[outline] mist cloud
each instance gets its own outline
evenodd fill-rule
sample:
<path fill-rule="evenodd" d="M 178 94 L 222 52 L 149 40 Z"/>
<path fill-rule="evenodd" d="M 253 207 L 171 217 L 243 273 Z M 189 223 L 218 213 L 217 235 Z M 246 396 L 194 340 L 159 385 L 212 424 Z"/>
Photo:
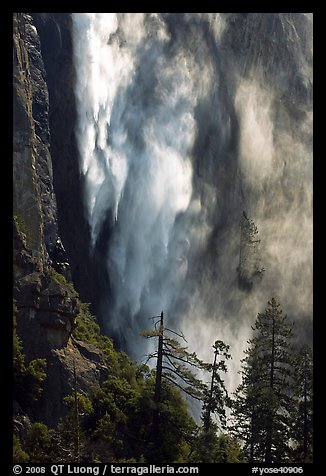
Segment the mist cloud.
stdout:
<path fill-rule="evenodd" d="M 232 360 L 229 365 L 228 384 L 232 390 L 238 381 L 239 362 L 257 312 L 262 312 L 273 295 L 278 297 L 285 312 L 298 323 L 312 320 L 312 187 L 311 16 L 303 14 L 176 14 L 73 14 L 78 118 L 77 132 L 81 161 L 81 171 L 86 177 L 85 201 L 94 247 L 105 218 L 111 216 L 113 232 L 107 238 L 107 263 L 113 296 L 105 311 L 107 329 L 120 335 L 121 344 L 138 360 L 146 353 L 145 343 L 137 333 L 148 326 L 148 317 L 164 311 L 169 324 L 184 331 L 191 347 L 204 359 L 211 360 L 211 345 L 219 338 L 231 346 Z M 239 262 L 240 224 L 243 209 L 254 220 L 260 232 L 262 263 L 266 270 L 263 279 L 249 293 L 239 289 L 237 275 Z"/>

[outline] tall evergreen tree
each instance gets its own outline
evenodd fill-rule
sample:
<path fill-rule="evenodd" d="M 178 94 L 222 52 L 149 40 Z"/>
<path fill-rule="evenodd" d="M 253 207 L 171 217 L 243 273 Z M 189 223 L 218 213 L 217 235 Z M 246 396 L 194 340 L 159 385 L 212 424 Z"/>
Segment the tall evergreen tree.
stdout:
<path fill-rule="evenodd" d="M 265 270 L 261 263 L 261 256 L 259 232 L 257 227 L 253 220 L 248 217 L 244 210 L 243 212 L 240 227 L 240 247 L 238 273 L 238 283 L 240 288 L 246 290 L 250 290 L 255 282 L 260 281 Z"/>
<path fill-rule="evenodd" d="M 293 386 L 292 349 L 291 340 L 293 336 L 292 326 L 287 323 L 287 316 L 283 314 L 280 303 L 273 297 L 268 303 L 268 307 L 262 314 L 258 313 L 256 321 L 253 327 L 254 337 L 248 341 L 249 347 L 245 352 L 246 356 L 243 360 L 242 381 L 235 393 L 233 408 L 234 426 L 233 430 L 235 435 L 244 441 L 244 448 L 250 462 L 267 462 L 265 463 L 287 461 L 289 456 L 289 446 L 291 426 L 291 393 Z"/>
<path fill-rule="evenodd" d="M 150 438 L 154 445 L 158 447 L 162 446 L 163 442 L 162 419 L 162 412 L 164 404 L 164 400 L 162 394 L 163 382 L 169 383 L 180 389 L 185 393 L 195 399 L 203 401 L 207 392 L 207 386 L 199 379 L 196 376 L 192 369 L 196 368 L 200 370 L 209 370 L 209 364 L 204 363 L 197 357 L 196 353 L 192 353 L 175 338 L 171 337 L 171 333 L 186 341 L 185 336 L 165 327 L 164 322 L 163 310 L 160 315 L 152 318 L 160 318 L 155 323 L 155 330 L 142 332 L 142 335 L 147 338 L 158 337 L 158 343 L 157 350 L 148 356 L 148 360 L 152 359 L 156 359 L 156 377 L 154 397 L 154 404 Z"/>
<path fill-rule="evenodd" d="M 198 463 L 246 463 L 247 460 L 239 444 L 231 435 L 222 433 L 218 435 L 217 432 L 217 426 L 213 421 L 206 432 L 202 427 L 199 431 L 197 436 L 194 440 L 192 450 L 189 456 L 189 462 Z"/>
<path fill-rule="evenodd" d="M 208 370 L 212 373 L 209 387 L 205 393 L 202 415 L 203 426 L 199 429 L 193 443 L 192 451 L 190 457 L 190 461 L 197 462 L 213 463 L 230 462 L 240 462 L 244 456 L 236 441 L 229 436 L 218 432 L 226 427 L 226 407 L 229 406 L 229 400 L 228 393 L 220 373 L 227 372 L 226 360 L 230 359 L 229 348 L 223 341 L 217 340 L 212 347 L 214 350 L 214 360 L 212 365 L 209 365 Z M 218 424 L 210 417 L 214 413 L 218 418 Z"/>
<path fill-rule="evenodd" d="M 225 427 L 226 423 L 226 407 L 228 403 L 228 394 L 222 378 L 219 372 L 227 372 L 225 361 L 232 357 L 229 353 L 229 346 L 222 341 L 218 340 L 213 344 L 214 354 L 213 364 L 206 363 L 200 360 L 194 352 L 192 353 L 175 338 L 171 337 L 171 333 L 186 341 L 184 336 L 164 326 L 163 311 L 155 325 L 155 331 L 143 331 L 142 335 L 148 338 L 157 337 L 158 341 L 157 350 L 147 357 L 156 359 L 156 379 L 154 399 L 155 406 L 153 412 L 151 440 L 159 447 L 162 443 L 162 420 L 161 416 L 164 400 L 162 394 L 163 382 L 171 383 L 193 398 L 203 402 L 203 412 L 202 417 L 203 425 L 198 435 L 192 438 L 192 446 L 198 449 L 191 451 L 198 461 L 217 462 L 215 452 L 218 448 L 217 425 L 212 422 L 211 415 L 216 414 L 219 419 L 220 426 Z M 202 382 L 194 373 L 194 369 L 212 373 L 209 387 Z M 213 452 L 208 459 L 209 452 Z"/>
<path fill-rule="evenodd" d="M 259 379 L 259 374 L 257 362 L 257 352 L 255 348 L 245 350 L 246 357 L 241 361 L 243 365 L 241 373 L 242 375 L 242 382 L 237 388 L 235 394 L 236 398 L 232 403 L 232 412 L 233 419 L 232 432 L 239 440 L 244 442 L 244 451 L 250 463 L 259 460 L 257 455 L 258 451 L 257 444 L 260 438 L 260 424 L 258 408 L 258 404 L 260 395 L 257 390 Z"/>
<path fill-rule="evenodd" d="M 212 373 L 210 387 L 207 393 L 207 395 L 204 401 L 203 412 L 204 431 L 208 432 L 211 422 L 211 413 L 215 414 L 218 416 L 221 426 L 225 428 L 226 422 L 226 411 L 225 409 L 228 404 L 228 393 L 223 380 L 219 372 L 227 373 L 227 367 L 225 361 L 231 358 L 229 351 L 229 346 L 222 341 L 218 340 L 212 346 L 214 350 L 214 360 L 213 365 L 209 369 Z M 217 357 L 221 357 L 220 361 Z"/>
<path fill-rule="evenodd" d="M 207 387 L 195 374 L 191 369 L 210 370 L 210 364 L 205 363 L 198 358 L 195 352 L 192 353 L 175 338 L 171 337 L 171 333 L 181 338 L 186 342 L 184 335 L 176 332 L 164 326 L 163 310 L 158 320 L 155 324 L 155 330 L 151 331 L 144 331 L 140 334 L 147 338 L 158 337 L 158 346 L 156 351 L 148 355 L 147 362 L 151 359 L 156 359 L 156 381 L 154 399 L 155 403 L 159 404 L 161 400 L 161 392 L 162 380 L 163 378 L 182 390 L 185 393 L 195 399 L 202 401 L 207 393 Z"/>
<path fill-rule="evenodd" d="M 294 402 L 292 408 L 292 416 L 293 420 L 292 435 L 294 446 L 292 454 L 292 458 L 294 462 L 313 462 L 313 355 L 311 347 L 305 345 L 299 349 L 294 359 L 295 379 L 294 393 L 293 398 Z"/>

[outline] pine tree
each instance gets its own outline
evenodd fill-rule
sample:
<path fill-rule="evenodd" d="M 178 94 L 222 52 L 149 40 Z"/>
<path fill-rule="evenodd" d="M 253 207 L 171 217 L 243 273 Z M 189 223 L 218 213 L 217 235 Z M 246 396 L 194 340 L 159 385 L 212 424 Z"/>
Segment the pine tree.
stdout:
<path fill-rule="evenodd" d="M 313 358 L 312 349 L 306 345 L 298 350 L 294 360 L 295 378 L 294 395 L 293 397 L 294 403 L 292 407 L 292 418 L 293 422 L 292 433 L 292 437 L 294 444 L 292 455 L 292 460 L 297 463 L 302 462 L 313 462 Z"/>
<path fill-rule="evenodd" d="M 193 463 L 246 463 L 247 460 L 238 442 L 228 434 L 223 434 L 217 435 L 217 426 L 213 421 L 207 431 L 202 428 L 200 429 L 196 439 L 194 441 L 193 448 L 189 458 L 189 461 Z"/>
<path fill-rule="evenodd" d="M 255 384 L 260 380 L 257 361 L 257 353 L 255 348 L 244 351 L 247 357 L 242 360 L 243 366 L 241 373 L 242 375 L 242 382 L 237 388 L 235 394 L 236 398 L 232 403 L 232 412 L 235 422 L 233 429 L 233 433 L 239 440 L 244 442 L 244 450 L 250 462 L 258 461 L 257 454 L 257 444 L 260 438 L 260 425 L 258 407 L 259 398 L 260 394 L 257 391 L 258 384 Z"/>
<path fill-rule="evenodd" d="M 226 462 L 228 455 L 228 445 L 223 445 L 226 441 L 223 437 L 227 435 L 218 435 L 218 430 L 226 428 L 226 407 L 229 406 L 229 397 L 223 380 L 220 375 L 220 372 L 227 372 L 225 360 L 230 359 L 229 348 L 223 341 L 217 340 L 212 347 L 214 350 L 214 360 L 212 365 L 208 365 L 207 370 L 212 373 L 210 384 L 204 395 L 202 415 L 203 426 L 198 429 L 198 433 L 194 439 L 192 451 L 190 457 L 191 461 L 196 462 L 207 462 L 211 463 Z M 211 419 L 211 415 L 214 414 L 218 417 L 219 425 Z M 233 441 L 231 436 L 229 442 Z M 219 361 L 217 357 L 222 357 Z"/>
<path fill-rule="evenodd" d="M 48 454 L 51 447 L 51 432 L 45 424 L 41 422 L 34 422 L 30 427 L 27 433 L 26 438 L 24 450 L 28 453 L 30 463 L 38 463 L 51 462 Z"/>
<path fill-rule="evenodd" d="M 261 257 L 259 232 L 257 227 L 253 220 L 248 217 L 243 210 L 240 228 L 241 232 L 240 239 L 240 247 L 238 273 L 238 281 L 240 289 L 250 290 L 255 282 L 261 279 L 265 270 L 261 265 Z"/>
<path fill-rule="evenodd" d="M 158 447 L 162 445 L 162 423 L 161 415 L 164 402 L 162 396 L 163 381 L 171 384 L 196 400 L 203 401 L 207 392 L 207 387 L 201 380 L 197 378 L 192 369 L 192 368 L 209 370 L 209 364 L 204 363 L 197 357 L 196 353 L 190 353 L 186 347 L 181 345 L 179 341 L 167 334 L 174 334 L 186 341 L 184 336 L 164 326 L 164 316 L 162 311 L 160 316 L 152 317 L 160 319 L 155 322 L 155 331 L 145 331 L 140 334 L 147 338 L 158 337 L 158 343 L 157 350 L 149 355 L 147 361 L 151 359 L 156 359 L 156 377 L 154 397 L 154 405 L 150 438 L 154 445 Z"/>
<path fill-rule="evenodd" d="M 152 358 L 157 359 L 156 370 L 156 382 L 154 399 L 155 403 L 159 403 L 162 382 L 162 378 L 168 381 L 188 395 L 195 399 L 202 401 L 207 392 L 207 386 L 199 379 L 195 375 L 191 368 L 195 368 L 201 370 L 209 370 L 211 366 L 200 360 L 194 352 L 192 353 L 176 339 L 166 334 L 173 333 L 187 342 L 183 334 L 180 334 L 164 326 L 163 310 L 159 316 L 160 320 L 155 323 L 155 328 L 159 322 L 159 328 L 152 331 L 145 331 L 140 334 L 147 338 L 158 337 L 158 346 L 156 351 L 148 355 L 147 363 Z"/>
<path fill-rule="evenodd" d="M 77 382 L 76 371 L 74 368 L 74 386 L 72 394 L 66 396 L 63 400 L 64 404 L 68 407 L 68 412 L 61 420 L 57 428 L 57 432 L 54 436 L 54 439 L 59 450 L 65 461 L 80 463 L 84 457 L 86 437 L 83 425 L 85 418 L 93 412 L 92 402 L 89 397 L 82 394 L 77 391 Z"/>
<path fill-rule="evenodd" d="M 244 441 L 244 448 L 250 462 L 267 462 L 265 463 L 287 461 L 290 450 L 289 445 L 291 425 L 291 392 L 293 387 L 292 370 L 292 351 L 291 340 L 293 336 L 292 327 L 287 322 L 287 318 L 276 299 L 272 298 L 263 314 L 258 313 L 253 329 L 255 333 L 254 337 L 248 341 L 249 347 L 245 352 L 247 356 L 243 359 L 242 382 L 235 392 L 236 397 L 233 404 L 233 414 L 235 426 L 233 428 L 234 434 L 240 439 Z"/>
<path fill-rule="evenodd" d="M 226 422 L 226 413 L 225 408 L 228 403 L 228 394 L 223 380 L 220 375 L 220 372 L 227 372 L 227 369 L 225 361 L 231 358 L 229 351 L 229 346 L 222 341 L 218 340 L 212 346 L 214 350 L 214 360 L 213 364 L 209 370 L 212 372 L 210 388 L 204 401 L 203 412 L 204 431 L 208 432 L 211 422 L 211 413 L 215 414 L 218 416 L 221 426 L 225 428 Z M 216 360 L 219 355 L 222 359 L 218 361 Z"/>

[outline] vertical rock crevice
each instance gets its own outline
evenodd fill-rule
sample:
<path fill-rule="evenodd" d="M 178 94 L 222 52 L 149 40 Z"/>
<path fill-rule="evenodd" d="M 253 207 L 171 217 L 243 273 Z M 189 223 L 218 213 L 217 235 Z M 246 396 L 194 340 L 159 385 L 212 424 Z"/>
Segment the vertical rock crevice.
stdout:
<path fill-rule="evenodd" d="M 31 13 L 32 17 L 40 39 L 40 43 L 49 93 L 49 122 L 51 133 L 50 145 L 53 168 L 53 182 L 56 196 L 58 212 L 58 227 L 60 236 L 69 261 L 73 282 L 83 301 L 92 303 L 92 312 L 100 319 L 100 298 L 108 289 L 108 275 L 105 264 L 105 253 L 100 241 L 93 251 L 91 247 L 90 231 L 83 205 L 83 178 L 79 169 L 79 154 L 75 135 L 76 115 L 75 92 L 74 94 L 75 74 L 73 59 L 72 24 L 71 13 Z"/>
<path fill-rule="evenodd" d="M 73 367 L 77 368 L 79 385 L 82 390 L 98 384 L 102 377 L 98 355 L 94 361 L 91 352 L 86 358 L 71 337 L 80 308 L 77 294 L 70 282 L 70 268 L 67 255 L 59 234 L 55 182 L 59 187 L 61 165 L 66 189 L 70 187 L 70 194 L 60 195 L 61 214 L 66 222 L 65 230 L 69 229 L 71 215 L 82 208 L 78 202 L 80 195 L 74 196 L 74 184 L 79 181 L 68 170 L 78 170 L 78 162 L 75 168 L 72 162 L 77 156 L 69 147 L 74 124 L 71 114 L 67 113 L 67 117 L 59 134 L 57 120 L 61 120 L 61 108 L 68 102 L 61 96 L 56 104 L 60 111 L 58 116 L 52 106 L 55 141 L 51 139 L 49 118 L 50 114 L 48 85 L 49 77 L 44 66 L 39 35 L 32 15 L 24 13 L 14 13 L 13 18 L 13 207 L 14 211 L 13 232 L 13 295 L 17 309 L 16 318 L 18 335 L 21 340 L 27 365 L 33 359 L 46 358 L 46 377 L 42 395 L 33 409 L 26 416 L 18 401 L 14 403 L 14 421 L 20 422 L 24 420 L 43 421 L 53 428 L 65 412 L 63 397 L 71 392 L 73 387 Z M 72 91 L 72 81 L 70 89 L 59 84 L 63 92 Z M 75 210 L 67 198 L 73 196 Z M 82 251 L 77 246 L 76 250 L 79 256 Z M 52 157 L 60 158 L 53 164 Z M 83 233 L 78 240 L 83 242 Z M 69 18 L 62 14 L 62 20 Z M 67 125 L 71 119 L 70 131 Z M 70 244 L 75 243 L 72 237 Z"/>
<path fill-rule="evenodd" d="M 13 29 L 14 34 L 13 51 L 13 173 L 13 207 L 15 215 L 24 221 L 28 229 L 28 240 L 32 249 L 43 263 L 46 253 L 44 245 L 44 229 L 39 184 L 37 176 L 37 142 L 32 108 L 33 102 L 33 85 L 26 39 L 27 38 L 28 16 L 20 13 L 14 16 Z"/>

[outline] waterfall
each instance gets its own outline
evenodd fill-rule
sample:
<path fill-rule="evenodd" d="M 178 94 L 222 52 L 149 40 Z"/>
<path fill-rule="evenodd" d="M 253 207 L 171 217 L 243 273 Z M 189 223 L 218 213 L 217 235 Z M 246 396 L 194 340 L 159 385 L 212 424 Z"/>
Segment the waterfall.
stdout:
<path fill-rule="evenodd" d="M 104 221 L 110 219 L 111 231 L 107 237 L 107 267 L 110 278 L 112 299 L 104 312 L 104 321 L 108 331 L 120 336 L 120 344 L 139 361 L 146 352 L 146 344 L 138 333 L 149 326 L 148 318 L 164 310 L 169 325 L 184 332 L 191 348 L 202 358 L 211 360 L 211 346 L 217 338 L 230 345 L 233 358 L 228 377 L 231 388 L 237 383 L 239 362 L 257 312 L 263 311 L 272 295 L 278 297 L 285 312 L 298 323 L 302 338 L 308 338 L 312 315 L 312 14 L 294 13 L 219 14 L 189 13 L 74 13 L 73 17 L 74 57 L 76 71 L 77 137 L 80 154 L 80 170 L 85 179 L 85 207 L 91 232 L 92 246 L 96 246 Z M 266 270 L 262 280 L 250 290 L 239 289 L 237 275 L 239 261 L 240 223 L 243 210 L 255 221 L 260 233 L 262 264 Z"/>

